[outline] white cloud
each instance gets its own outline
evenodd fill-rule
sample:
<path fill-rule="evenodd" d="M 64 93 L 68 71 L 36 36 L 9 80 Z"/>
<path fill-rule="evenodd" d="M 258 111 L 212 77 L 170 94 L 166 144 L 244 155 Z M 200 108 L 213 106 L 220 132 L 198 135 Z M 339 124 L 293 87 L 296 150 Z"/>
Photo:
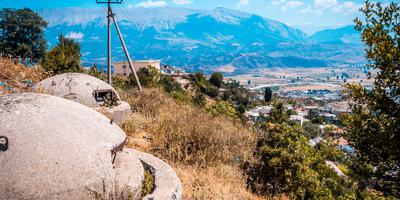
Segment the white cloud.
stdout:
<path fill-rule="evenodd" d="M 73 32 L 68 32 L 66 36 L 64 37 L 68 38 L 78 40 L 78 41 L 83 39 L 84 35 L 82 32 L 75 32 L 71 31 Z"/>
<path fill-rule="evenodd" d="M 174 0 L 174 3 L 177 4 L 184 5 L 185 4 L 189 4 L 193 3 L 193 0 Z"/>
<path fill-rule="evenodd" d="M 299 1 L 290 1 L 286 3 L 286 6 L 293 8 L 302 6 L 303 4 L 304 6 L 304 3 Z"/>
<path fill-rule="evenodd" d="M 287 11 L 286 10 L 295 8 L 300 7 L 304 5 L 304 3 L 299 1 L 290 1 L 286 2 L 283 6 L 282 4 L 281 9 L 283 11 Z"/>
<path fill-rule="evenodd" d="M 361 4 L 355 4 L 354 2 L 348 1 L 347 2 L 343 2 L 345 3 L 339 5 L 332 8 L 333 11 L 337 13 L 351 12 L 355 12 L 359 10 L 363 5 Z"/>
<path fill-rule="evenodd" d="M 239 0 L 238 4 L 236 5 L 239 7 L 243 6 L 248 5 L 250 4 L 250 0 Z"/>
<path fill-rule="evenodd" d="M 161 1 L 157 1 L 147 0 L 149 1 L 142 2 L 135 5 L 135 7 L 142 7 L 146 8 L 159 7 L 163 7 L 168 5 L 166 1 L 162 0 Z"/>
<path fill-rule="evenodd" d="M 337 5 L 339 3 L 335 0 L 314 0 L 314 7 L 317 8 L 322 9 L 326 9 Z"/>

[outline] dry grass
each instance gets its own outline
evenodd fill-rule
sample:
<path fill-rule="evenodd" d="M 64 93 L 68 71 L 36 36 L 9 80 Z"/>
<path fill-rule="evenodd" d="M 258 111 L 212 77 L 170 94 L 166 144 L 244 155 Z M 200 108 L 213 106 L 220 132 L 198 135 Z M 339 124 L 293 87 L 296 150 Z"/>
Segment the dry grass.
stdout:
<path fill-rule="evenodd" d="M 266 198 L 257 196 L 253 194 L 246 189 L 245 182 L 245 178 L 238 167 L 227 165 L 219 165 L 211 167 L 205 168 L 200 168 L 190 167 L 182 165 L 178 165 L 174 167 L 181 180 L 184 188 L 184 199 L 193 200 L 204 200 L 208 199 L 227 200 L 239 199 L 248 200 L 261 200 Z"/>
<path fill-rule="evenodd" d="M 126 124 L 124 128 L 128 135 L 133 136 L 138 130 L 142 130 L 154 136 L 152 152 L 166 159 L 175 163 L 198 166 L 206 166 L 215 165 L 220 163 L 227 164 L 239 164 L 245 159 L 249 157 L 255 143 L 256 137 L 255 133 L 248 128 L 244 126 L 239 122 L 222 117 L 213 117 L 204 111 L 193 106 L 177 104 L 175 101 L 159 89 L 147 89 L 141 93 L 133 92 L 129 94 L 122 93 L 122 98 L 130 104 L 135 112 L 134 116 Z"/>
<path fill-rule="evenodd" d="M 245 185 L 246 180 L 241 171 L 240 166 L 244 160 L 248 158 L 255 144 L 257 136 L 252 130 L 239 122 L 223 117 L 213 117 L 202 110 L 193 106 L 178 104 L 160 89 L 146 89 L 141 93 L 136 91 L 126 92 L 120 92 L 122 99 L 130 104 L 134 111 L 123 128 L 132 139 L 129 144 L 137 149 L 145 132 L 146 137 L 151 138 L 149 151 L 164 159 L 174 167 L 184 186 L 184 199 L 264 199 L 249 192 Z"/>
<path fill-rule="evenodd" d="M 0 92 L 4 93 L 23 92 L 30 91 L 30 85 L 38 82 L 48 77 L 50 75 L 44 71 L 44 69 L 39 66 L 29 68 L 19 64 L 16 64 L 7 59 L 0 59 L 0 81 L 7 84 L 8 89 L 4 88 L 0 88 Z"/>

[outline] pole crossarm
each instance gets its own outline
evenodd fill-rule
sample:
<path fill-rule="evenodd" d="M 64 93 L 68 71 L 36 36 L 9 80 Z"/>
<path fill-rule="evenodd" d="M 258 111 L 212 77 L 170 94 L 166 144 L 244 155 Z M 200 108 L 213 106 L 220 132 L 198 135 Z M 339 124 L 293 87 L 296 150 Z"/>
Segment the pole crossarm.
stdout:
<path fill-rule="evenodd" d="M 96 0 L 96 3 L 103 4 L 122 4 L 122 0 L 112 0 L 104 1 Z"/>

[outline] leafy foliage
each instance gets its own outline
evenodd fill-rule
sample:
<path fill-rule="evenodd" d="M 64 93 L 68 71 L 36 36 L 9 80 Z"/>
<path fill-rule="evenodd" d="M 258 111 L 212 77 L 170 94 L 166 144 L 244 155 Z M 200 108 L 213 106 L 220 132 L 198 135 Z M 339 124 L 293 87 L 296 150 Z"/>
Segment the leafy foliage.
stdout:
<path fill-rule="evenodd" d="M 176 91 L 183 91 L 183 89 L 179 83 L 175 82 L 173 78 L 168 76 L 162 76 L 159 82 L 162 87 L 163 87 L 165 91 L 169 93 L 169 92 Z"/>
<path fill-rule="evenodd" d="M 348 84 L 347 86 L 352 96 L 354 103 L 352 106 L 353 110 L 352 114 L 348 116 L 344 123 L 347 129 L 347 137 L 351 145 L 355 147 L 357 156 L 356 163 L 353 168 L 360 179 L 360 189 L 367 187 L 372 187 L 385 193 L 400 198 L 400 118 L 400 26 L 399 22 L 400 10 L 400 6 L 396 3 L 392 3 L 386 7 L 379 3 L 372 3 L 368 0 L 362 10 L 365 16 L 363 20 L 356 18 L 356 29 L 361 31 L 361 39 L 366 45 L 366 56 L 369 62 L 368 66 L 378 71 L 376 75 L 374 85 L 371 90 L 365 88 L 358 84 Z M 372 78 L 371 72 L 369 77 Z"/>
<path fill-rule="evenodd" d="M 143 87 L 151 87 L 156 86 L 158 82 L 160 79 L 160 74 L 159 70 L 152 66 L 150 66 L 146 67 L 140 68 L 138 72 L 137 73 L 138 78 L 140 82 Z M 132 72 L 129 76 L 129 84 L 133 86 L 135 86 L 137 85 L 136 80 L 133 73 Z"/>
<path fill-rule="evenodd" d="M 26 58 L 31 58 L 35 61 L 41 60 L 44 56 L 46 52 L 46 42 L 44 34 L 44 30 L 47 26 L 47 22 L 40 16 L 35 12 L 28 8 L 22 9 L 4 9 L 0 10 L 0 48 L 2 52 L 6 54 L 10 54 L 14 56 L 20 56 Z"/>
<path fill-rule="evenodd" d="M 219 72 L 214 72 L 211 76 L 209 80 L 209 82 L 213 85 L 218 88 L 222 87 L 223 83 L 223 74 Z"/>
<path fill-rule="evenodd" d="M 207 108 L 206 110 L 214 116 L 220 115 L 224 115 L 234 118 L 238 117 L 235 109 L 232 104 L 228 103 L 230 102 L 223 101 L 219 101 L 215 103 Z"/>
<path fill-rule="evenodd" d="M 198 106 L 200 107 L 204 107 L 206 103 L 206 101 L 205 96 L 201 93 L 197 93 L 193 99 L 193 103 Z"/>
<path fill-rule="evenodd" d="M 253 192 L 264 195 L 278 195 L 284 193 L 295 199 L 355 199 L 355 195 L 351 192 L 351 183 L 338 176 L 338 175 L 326 166 L 324 155 L 307 144 L 308 139 L 302 130 L 297 126 L 292 126 L 287 123 L 284 110 L 280 104 L 277 104 L 271 113 L 271 117 L 264 127 L 265 134 L 258 141 L 253 154 L 253 159 L 244 166 L 245 172 L 248 176 L 248 186 Z"/>
<path fill-rule="evenodd" d="M 80 44 L 73 39 L 65 38 L 61 33 L 58 39 L 59 41 L 58 45 L 53 48 L 50 52 L 48 52 L 42 64 L 43 68 L 52 73 L 57 74 L 65 73 L 70 72 L 81 72 L 84 70 L 81 66 Z"/>

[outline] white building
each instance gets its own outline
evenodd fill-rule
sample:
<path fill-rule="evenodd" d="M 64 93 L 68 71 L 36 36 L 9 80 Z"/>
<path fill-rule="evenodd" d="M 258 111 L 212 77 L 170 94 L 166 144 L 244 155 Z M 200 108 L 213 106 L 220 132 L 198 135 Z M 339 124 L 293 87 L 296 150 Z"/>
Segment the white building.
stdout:
<path fill-rule="evenodd" d="M 160 71 L 161 69 L 161 67 L 160 60 L 137 60 L 132 63 L 135 70 L 137 72 L 142 68 L 148 67 L 150 66 L 154 67 Z M 123 62 L 117 62 L 113 63 L 114 70 L 113 73 L 116 74 L 125 76 L 129 76 L 132 72 L 127 61 Z"/>

